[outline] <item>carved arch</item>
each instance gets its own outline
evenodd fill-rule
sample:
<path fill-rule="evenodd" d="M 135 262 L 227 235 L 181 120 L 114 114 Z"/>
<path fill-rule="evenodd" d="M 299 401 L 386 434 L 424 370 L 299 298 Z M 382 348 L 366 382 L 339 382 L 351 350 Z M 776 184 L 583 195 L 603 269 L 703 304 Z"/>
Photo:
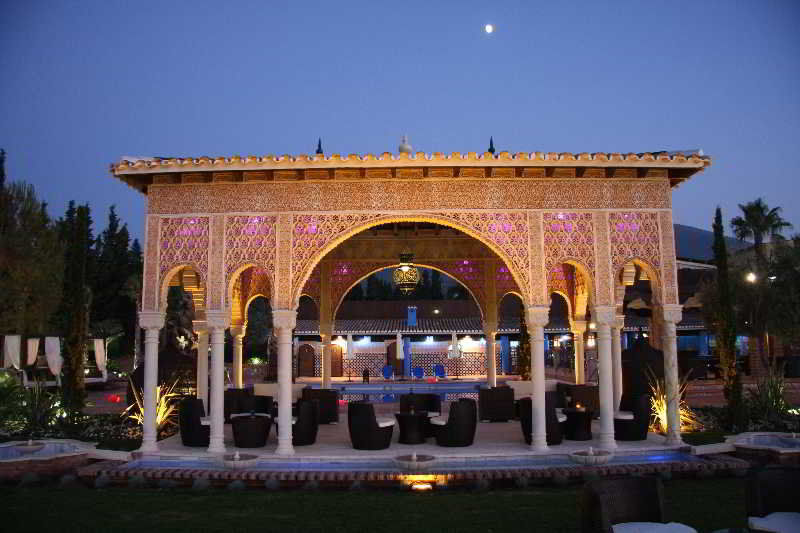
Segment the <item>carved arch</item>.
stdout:
<path fill-rule="evenodd" d="M 207 308 L 207 285 L 202 275 L 193 263 L 182 263 L 174 266 L 164 273 L 161 277 L 160 282 L 158 304 L 158 310 L 165 311 L 167 307 L 167 297 L 170 283 L 175 276 L 181 271 L 185 269 L 190 269 L 197 277 L 198 284 L 197 289 L 201 293 L 204 304 Z M 189 288 L 193 296 L 195 291 Z"/>

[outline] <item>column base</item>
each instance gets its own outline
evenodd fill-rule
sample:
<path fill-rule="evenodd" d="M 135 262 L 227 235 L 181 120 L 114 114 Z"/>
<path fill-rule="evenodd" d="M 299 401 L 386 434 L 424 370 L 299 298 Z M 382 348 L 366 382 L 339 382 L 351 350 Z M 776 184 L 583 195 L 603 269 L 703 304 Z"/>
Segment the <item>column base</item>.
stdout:
<path fill-rule="evenodd" d="M 671 446 L 678 446 L 685 445 L 685 442 L 681 439 L 680 435 L 671 435 L 667 434 L 665 441 L 665 444 Z"/>
<path fill-rule="evenodd" d="M 147 454 L 152 453 L 158 453 L 160 450 L 157 442 L 153 441 L 143 441 L 142 446 L 138 450 L 139 452 Z"/>
<path fill-rule="evenodd" d="M 540 439 L 538 439 L 534 435 L 531 446 L 532 451 L 539 453 L 545 453 L 549 451 L 549 448 L 546 441 L 546 435 Z"/>
<path fill-rule="evenodd" d="M 598 448 L 605 450 L 611 451 L 616 450 L 618 446 L 615 439 L 613 434 L 607 435 L 600 434 L 598 438 Z"/>
<path fill-rule="evenodd" d="M 226 448 L 223 442 L 225 441 L 212 439 L 209 446 L 207 450 L 209 453 L 218 454 L 223 454 L 226 452 Z"/>
<path fill-rule="evenodd" d="M 279 440 L 278 446 L 276 450 L 276 454 L 283 456 L 289 456 L 294 455 L 295 452 L 291 440 L 284 441 Z"/>

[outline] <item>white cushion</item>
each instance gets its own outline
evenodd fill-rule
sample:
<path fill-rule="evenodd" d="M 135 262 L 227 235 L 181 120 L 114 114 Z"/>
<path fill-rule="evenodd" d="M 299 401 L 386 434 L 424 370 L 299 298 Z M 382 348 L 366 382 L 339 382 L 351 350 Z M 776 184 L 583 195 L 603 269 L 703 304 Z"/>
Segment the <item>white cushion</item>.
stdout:
<path fill-rule="evenodd" d="M 616 411 L 614 415 L 615 420 L 616 419 L 625 420 L 633 420 L 634 416 L 633 412 L 629 411 Z"/>
<path fill-rule="evenodd" d="M 210 416 L 206 416 L 208 417 L 201 417 L 200 422 L 201 420 L 201 425 L 208 426 L 210 426 Z"/>
<path fill-rule="evenodd" d="M 379 427 L 383 428 L 396 425 L 395 424 L 395 419 L 391 418 L 376 418 L 377 423 Z"/>
<path fill-rule="evenodd" d="M 776 512 L 770 514 L 765 517 L 748 517 L 748 526 L 753 529 L 770 532 L 781 533 L 792 533 L 800 531 L 800 513 L 792 512 Z"/>
<path fill-rule="evenodd" d="M 297 422 L 298 418 L 299 417 L 293 416 L 292 419 L 292 424 L 295 424 Z"/>
<path fill-rule="evenodd" d="M 557 420 L 559 423 L 566 422 L 567 418 L 567 416 L 561 412 L 557 412 L 556 414 Z"/>
<path fill-rule="evenodd" d="M 231 414 L 230 417 L 231 419 L 239 417 L 251 416 L 251 415 L 255 416 L 264 417 L 271 417 L 271 415 L 266 413 L 253 413 L 248 412 L 244 413 L 239 413 Z"/>
<path fill-rule="evenodd" d="M 628 523 L 622 523 L 613 525 L 611 530 L 615 533 L 697 533 L 695 529 L 679 523 L 672 522 L 668 523 L 636 522 L 630 522 Z"/>
<path fill-rule="evenodd" d="M 427 415 L 430 419 L 432 417 L 436 417 L 440 416 L 441 413 L 439 412 L 429 411 L 428 410 Z"/>
<path fill-rule="evenodd" d="M 429 419 L 430 423 L 437 425 L 442 426 L 446 425 L 447 421 L 447 418 L 443 416 L 436 416 Z"/>

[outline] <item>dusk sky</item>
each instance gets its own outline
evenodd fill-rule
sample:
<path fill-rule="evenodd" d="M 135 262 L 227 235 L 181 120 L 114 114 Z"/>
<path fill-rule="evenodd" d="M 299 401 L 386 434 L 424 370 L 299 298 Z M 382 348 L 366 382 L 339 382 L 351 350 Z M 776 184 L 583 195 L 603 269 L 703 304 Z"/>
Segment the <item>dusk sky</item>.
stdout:
<path fill-rule="evenodd" d="M 401 134 L 408 134 L 415 151 L 484 152 L 491 134 L 499 151 L 634 152 L 701 148 L 714 159 L 712 167 L 678 188 L 674 195 L 674 221 L 710 229 L 714 207 L 721 204 L 726 221 L 738 213 L 737 205 L 762 196 L 800 231 L 799 175 L 791 158 L 797 156 L 800 127 L 800 1 L 583 2 L 161 2 L 85 2 L 9 0 L 0 9 L 0 146 L 8 152 L 8 178 L 29 181 L 49 204 L 52 216 L 61 216 L 69 199 L 92 204 L 96 233 L 104 226 L 108 206 L 114 203 L 135 237 L 143 234 L 144 197 L 110 176 L 108 166 L 124 155 L 183 157 L 312 153 L 320 136 L 326 153 L 396 153 Z M 488 22 L 496 27 L 490 36 L 482 30 Z"/>

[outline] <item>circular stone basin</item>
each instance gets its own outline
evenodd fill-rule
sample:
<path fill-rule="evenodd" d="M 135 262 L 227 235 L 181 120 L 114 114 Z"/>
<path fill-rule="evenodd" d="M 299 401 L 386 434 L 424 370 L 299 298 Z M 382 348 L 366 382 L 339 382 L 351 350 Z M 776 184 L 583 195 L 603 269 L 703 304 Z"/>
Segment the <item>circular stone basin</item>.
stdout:
<path fill-rule="evenodd" d="M 32 441 L 22 444 L 17 444 L 13 446 L 15 450 L 22 454 L 32 454 L 37 452 L 44 448 L 45 443 L 40 441 Z"/>
<path fill-rule="evenodd" d="M 234 454 L 227 454 L 223 456 L 223 463 L 227 468 L 236 469 L 244 469 L 252 467 L 257 463 L 258 457 L 257 455 L 247 454 L 239 454 L 237 459 Z"/>
<path fill-rule="evenodd" d="M 569 456 L 572 461 L 576 463 L 591 466 L 602 465 L 608 463 L 614 454 L 612 452 L 603 450 L 592 450 L 591 453 L 588 451 L 580 451 L 572 453 Z"/>
<path fill-rule="evenodd" d="M 436 462 L 436 458 L 431 455 L 402 455 L 394 458 L 394 462 L 401 468 L 408 470 L 415 471 L 427 470 L 429 468 Z"/>

